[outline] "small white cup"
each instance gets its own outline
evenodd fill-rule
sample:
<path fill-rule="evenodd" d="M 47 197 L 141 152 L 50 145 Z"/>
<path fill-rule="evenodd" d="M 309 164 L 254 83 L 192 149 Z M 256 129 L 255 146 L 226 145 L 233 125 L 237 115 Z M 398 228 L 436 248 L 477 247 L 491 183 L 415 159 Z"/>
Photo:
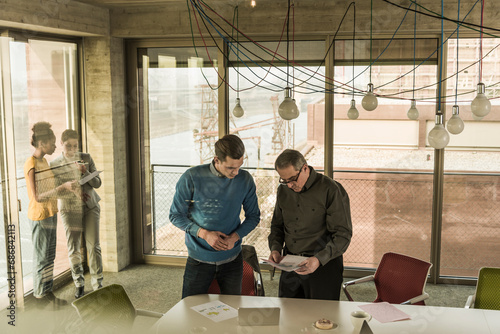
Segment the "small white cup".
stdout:
<path fill-rule="evenodd" d="M 350 314 L 351 321 L 355 329 L 360 329 L 364 321 L 370 322 L 369 321 L 371 320 L 372 316 L 368 313 L 364 311 L 355 311 Z"/>

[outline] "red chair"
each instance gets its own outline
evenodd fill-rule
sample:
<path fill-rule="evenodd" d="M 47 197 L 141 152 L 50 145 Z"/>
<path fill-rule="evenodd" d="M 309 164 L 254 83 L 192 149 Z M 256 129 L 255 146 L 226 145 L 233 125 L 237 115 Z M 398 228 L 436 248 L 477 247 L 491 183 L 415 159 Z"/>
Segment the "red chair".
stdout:
<path fill-rule="evenodd" d="M 242 245 L 243 267 L 242 292 L 241 290 L 242 295 L 257 296 L 265 296 L 264 288 L 262 282 L 262 278 L 258 261 L 257 255 L 254 247 L 249 245 Z M 214 279 L 211 284 L 208 291 L 209 294 L 220 294 L 220 288 L 216 279 Z"/>
<path fill-rule="evenodd" d="M 347 290 L 348 286 L 367 282 L 374 281 L 377 293 L 377 297 L 374 302 L 386 302 L 396 304 L 410 304 L 425 305 L 424 300 L 430 296 L 424 291 L 427 278 L 432 264 L 418 259 L 400 254 L 390 252 L 384 254 L 374 275 L 369 276 L 347 282 L 343 285 L 343 289 L 348 299 L 354 301 Z"/>

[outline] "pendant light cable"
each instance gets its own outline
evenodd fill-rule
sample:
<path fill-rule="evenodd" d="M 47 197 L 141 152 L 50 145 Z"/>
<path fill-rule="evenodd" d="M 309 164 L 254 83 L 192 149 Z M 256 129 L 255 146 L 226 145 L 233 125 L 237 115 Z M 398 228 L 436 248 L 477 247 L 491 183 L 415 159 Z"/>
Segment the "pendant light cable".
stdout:
<path fill-rule="evenodd" d="M 294 49 L 295 43 L 295 12 L 294 3 L 292 3 L 292 51 L 292 77 L 293 81 L 292 83 L 292 87 L 294 88 L 292 91 L 292 100 L 295 96 L 295 52 L 294 54 L 295 47 Z"/>
<path fill-rule="evenodd" d="M 369 82 L 372 83 L 372 27 L 373 9 L 373 0 L 371 0 L 371 6 L 370 13 L 371 11 L 370 20 L 370 67 L 369 78 Z"/>
<path fill-rule="evenodd" d="M 239 98 L 240 87 L 239 66 L 239 8 L 237 5 L 235 8 L 236 16 L 236 20 L 237 34 L 236 38 L 237 56 L 237 98 Z"/>
<path fill-rule="evenodd" d="M 442 19 L 441 22 L 441 39 L 440 44 L 441 42 L 440 49 L 440 55 L 439 59 L 440 65 L 439 74 L 438 101 L 438 110 L 441 114 L 441 104 L 442 84 L 442 80 L 443 54 L 443 50 L 444 46 L 443 42 L 444 38 L 444 19 Z M 441 0 L 441 16 L 444 17 L 444 0 Z"/>
<path fill-rule="evenodd" d="M 287 49 L 286 53 L 287 71 L 287 87 L 289 87 L 289 26 L 290 8 L 290 0 L 288 0 L 287 20 Z"/>
<path fill-rule="evenodd" d="M 456 71 L 456 76 L 455 95 L 455 103 L 453 104 L 457 105 L 458 88 L 459 70 L 459 30 L 460 24 L 461 23 L 457 23 L 457 33 L 456 52 L 456 62 L 457 66 Z M 459 22 L 460 20 L 460 0 L 458 0 L 458 8 L 457 21 Z"/>
<path fill-rule="evenodd" d="M 356 11 L 355 2 L 353 2 L 353 32 L 352 51 L 352 78 L 353 76 L 352 83 L 352 98 L 354 101 L 355 88 L 354 81 L 355 73 L 354 69 L 355 61 L 355 39 L 356 19 Z"/>
<path fill-rule="evenodd" d="M 481 20 L 480 27 L 481 25 L 480 32 L 480 53 L 479 72 L 479 82 L 482 82 L 482 67 L 483 69 L 482 62 L 482 53 L 483 55 L 482 46 L 483 28 L 483 20 L 484 4 L 484 0 L 482 0 L 481 3 Z"/>
<path fill-rule="evenodd" d="M 415 93 L 416 73 L 416 25 L 417 13 L 415 10 L 414 19 L 414 31 L 413 50 L 413 83 L 412 98 L 414 101 L 415 97 Z M 415 0 L 415 8 L 417 8 L 417 4 Z"/>

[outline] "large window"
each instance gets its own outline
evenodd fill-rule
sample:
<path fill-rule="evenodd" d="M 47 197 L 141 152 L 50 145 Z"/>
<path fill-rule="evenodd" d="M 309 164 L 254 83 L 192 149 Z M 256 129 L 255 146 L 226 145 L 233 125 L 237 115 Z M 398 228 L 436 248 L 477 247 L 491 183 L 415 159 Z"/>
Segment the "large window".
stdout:
<path fill-rule="evenodd" d="M 348 267 L 375 268 L 383 254 L 389 251 L 397 252 L 429 260 L 430 254 L 432 215 L 432 189 L 433 149 L 425 147 L 425 133 L 420 133 L 426 122 L 434 119 L 434 103 L 435 91 L 435 85 L 413 92 L 413 88 L 424 87 L 436 82 L 436 56 L 432 54 L 436 44 L 435 40 L 416 40 L 417 52 L 413 54 L 413 40 L 374 40 L 372 44 L 372 62 L 376 60 L 370 68 L 370 41 L 355 42 L 355 56 L 353 69 L 352 51 L 353 41 L 338 41 L 336 45 L 335 88 L 338 93 L 334 97 L 334 178 L 344 185 L 350 196 L 353 225 L 353 238 L 344 258 Z M 374 111 L 366 111 L 361 103 L 370 81 L 378 100 L 378 105 Z M 420 117 L 416 120 L 408 120 L 407 113 L 411 99 L 417 100 Z M 360 116 L 356 120 L 348 119 L 347 113 L 353 98 Z"/>
<path fill-rule="evenodd" d="M 194 165 L 205 161 L 212 151 L 218 129 L 218 101 L 217 97 L 218 79 L 217 48 L 208 48 L 208 53 L 204 48 L 200 48 L 197 53 L 193 48 L 149 48 L 146 52 L 146 56 L 139 59 L 142 64 L 142 69 L 147 72 L 148 83 L 149 125 L 151 151 L 151 164 L 189 165 Z M 149 62 L 149 69 L 143 62 L 146 58 Z"/>
<path fill-rule="evenodd" d="M 459 114 L 465 124 L 463 132 L 456 135 L 450 134 L 450 142 L 446 150 L 444 167 L 445 171 L 441 258 L 441 274 L 447 276 L 476 276 L 480 267 L 487 266 L 500 267 L 500 251 L 498 244 L 500 237 L 500 210 L 498 204 L 500 193 L 500 163 L 500 138 L 498 134 L 500 127 L 500 104 L 497 98 L 500 79 L 500 53 L 500 39 L 488 38 L 482 40 L 482 76 L 480 72 L 481 44 L 480 39 L 460 39 L 459 44 L 455 38 L 448 42 L 448 73 L 450 77 L 447 82 L 447 119 L 452 116 L 451 107 L 456 104 L 459 106 Z M 481 80 L 486 85 L 486 96 L 491 100 L 491 112 L 482 119 L 475 118 L 470 109 L 471 102 L 477 95 L 477 84 Z"/>
<path fill-rule="evenodd" d="M 142 109 L 144 116 L 143 129 L 146 137 L 144 142 L 150 144 L 149 149 L 144 152 L 146 159 L 146 169 L 152 171 L 152 205 L 153 215 L 152 252 L 159 254 L 177 254 L 185 249 L 183 232 L 168 222 L 169 207 L 175 191 L 175 185 L 184 167 L 179 166 L 194 165 L 210 162 L 213 155 L 213 146 L 218 137 L 218 96 L 219 78 L 218 74 L 217 49 L 213 47 L 195 49 L 178 47 L 180 48 L 154 48 L 140 49 L 138 58 L 141 75 L 140 79 L 144 95 Z M 144 210 L 151 210 L 147 205 Z"/>
<path fill-rule="evenodd" d="M 276 50 L 279 54 L 286 54 L 286 43 L 266 42 L 256 44 L 244 43 L 240 46 L 239 62 L 232 53 L 229 73 L 230 79 L 229 107 L 230 113 L 230 132 L 238 134 L 245 143 L 247 158 L 246 165 L 254 176 L 258 189 L 259 206 L 261 211 L 261 221 L 257 228 L 246 237 L 245 243 L 254 245 L 260 255 L 267 256 L 269 252 L 267 239 L 276 198 L 277 174 L 274 170 L 274 162 L 278 154 L 285 149 L 290 148 L 301 151 L 308 160 L 309 154 L 314 147 L 323 146 L 323 142 L 311 140 L 309 126 L 313 107 L 317 104 L 324 105 L 325 72 L 321 57 L 325 52 L 325 41 L 312 41 L 306 42 L 296 41 L 294 45 L 295 67 L 292 63 L 287 69 L 286 63 L 280 58 L 272 56 Z M 279 105 L 283 102 L 285 95 L 284 91 L 287 86 L 293 87 L 292 94 L 300 113 L 297 118 L 289 121 L 281 118 L 278 112 Z M 245 114 L 240 117 L 235 117 L 232 112 L 238 95 Z M 313 167 L 322 172 L 324 160 L 308 161 Z M 320 126 L 317 131 L 323 133 L 324 127 Z"/>

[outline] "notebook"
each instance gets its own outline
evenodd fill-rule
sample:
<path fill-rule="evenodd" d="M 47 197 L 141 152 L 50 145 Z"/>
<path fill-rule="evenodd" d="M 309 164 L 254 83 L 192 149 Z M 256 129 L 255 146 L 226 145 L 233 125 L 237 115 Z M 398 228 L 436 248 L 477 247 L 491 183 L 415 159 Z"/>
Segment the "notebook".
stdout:
<path fill-rule="evenodd" d="M 238 309 L 238 321 L 240 326 L 268 326 L 279 325 L 280 315 L 280 307 L 242 307 Z"/>

